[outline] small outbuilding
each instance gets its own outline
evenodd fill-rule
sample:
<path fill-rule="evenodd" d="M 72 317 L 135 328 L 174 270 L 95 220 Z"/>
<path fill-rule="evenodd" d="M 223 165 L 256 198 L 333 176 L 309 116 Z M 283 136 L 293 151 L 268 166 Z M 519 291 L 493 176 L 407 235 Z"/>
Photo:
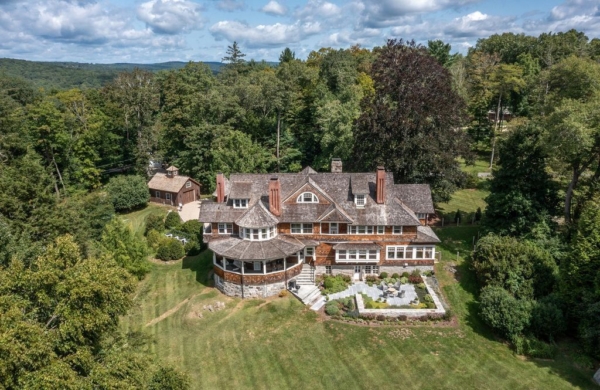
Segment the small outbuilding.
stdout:
<path fill-rule="evenodd" d="M 198 200 L 200 196 L 200 184 L 195 180 L 187 176 L 179 175 L 178 168 L 174 166 L 170 166 L 165 173 L 156 173 L 148 183 L 149 190 L 151 196 L 150 201 L 157 203 L 175 206 L 183 205 Z"/>

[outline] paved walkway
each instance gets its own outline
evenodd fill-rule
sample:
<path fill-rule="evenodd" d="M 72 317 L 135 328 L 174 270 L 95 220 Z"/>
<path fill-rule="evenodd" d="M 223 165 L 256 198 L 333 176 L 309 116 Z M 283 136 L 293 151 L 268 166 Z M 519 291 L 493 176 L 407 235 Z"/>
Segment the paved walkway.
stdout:
<path fill-rule="evenodd" d="M 182 206 L 182 210 L 179 213 L 180 216 L 183 222 L 185 222 L 189 220 L 198 220 L 199 218 L 200 205 L 200 201 L 195 201 L 186 204 Z"/>
<path fill-rule="evenodd" d="M 366 283 L 358 282 L 349 286 L 349 288 L 341 292 L 329 295 L 329 300 L 344 298 L 350 296 L 354 297 L 358 293 L 363 293 L 376 300 L 382 297 L 382 291 L 379 286 L 374 285 L 370 288 Z M 410 284 L 403 284 L 400 289 L 405 291 L 405 296 L 402 298 L 395 297 L 387 298 L 386 302 L 391 305 L 407 305 L 417 297 L 414 285 Z"/>

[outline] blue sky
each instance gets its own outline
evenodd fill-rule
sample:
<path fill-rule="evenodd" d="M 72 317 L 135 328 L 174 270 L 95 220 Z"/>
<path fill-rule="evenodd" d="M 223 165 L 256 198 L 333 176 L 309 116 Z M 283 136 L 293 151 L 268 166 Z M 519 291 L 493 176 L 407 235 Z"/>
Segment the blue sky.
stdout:
<path fill-rule="evenodd" d="M 148 63 L 170 61 L 220 61 L 228 45 L 236 40 L 248 58 L 276 60 L 283 49 L 289 46 L 300 59 L 321 47 L 346 48 L 356 43 L 369 48 L 384 44 L 387 38 L 413 39 L 424 44 L 430 39 L 440 39 L 451 44 L 454 51 L 465 52 L 481 38 L 495 33 L 510 32 L 538 35 L 543 32 L 565 31 L 574 28 L 584 32 L 590 39 L 600 37 L 600 0 L 332 0 L 117 0 L 0 0 L 0 57 L 47 61 L 71 61 L 101 63 L 126 62 Z"/>

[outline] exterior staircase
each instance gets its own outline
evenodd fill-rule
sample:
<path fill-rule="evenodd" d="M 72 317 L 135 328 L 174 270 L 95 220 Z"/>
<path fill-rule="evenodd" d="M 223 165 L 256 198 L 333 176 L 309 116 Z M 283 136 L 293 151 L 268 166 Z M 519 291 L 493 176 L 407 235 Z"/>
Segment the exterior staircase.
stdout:
<path fill-rule="evenodd" d="M 296 285 L 299 287 L 297 291 L 290 291 L 305 304 L 311 307 L 312 310 L 319 310 L 324 305 L 325 301 L 324 297 L 322 296 L 319 288 L 315 284 L 314 267 L 304 263 L 300 274 L 296 277 Z"/>

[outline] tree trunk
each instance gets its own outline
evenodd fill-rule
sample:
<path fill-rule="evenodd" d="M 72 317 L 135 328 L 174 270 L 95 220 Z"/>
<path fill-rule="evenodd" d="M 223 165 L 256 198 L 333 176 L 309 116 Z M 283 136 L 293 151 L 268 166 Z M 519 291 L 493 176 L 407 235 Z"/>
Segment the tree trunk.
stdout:
<path fill-rule="evenodd" d="M 575 188 L 579 179 L 580 173 L 581 175 L 581 170 L 576 169 L 578 168 L 573 168 L 573 176 L 566 191 L 564 211 L 565 223 L 571 223 L 571 206 L 573 194 Z"/>
<path fill-rule="evenodd" d="M 500 111 L 501 107 L 501 98 L 502 94 L 500 92 L 499 96 L 496 115 L 495 119 L 495 123 L 493 137 L 492 146 L 492 150 L 490 162 L 490 170 L 492 170 L 494 158 L 496 141 L 496 134 L 499 122 Z"/>
<path fill-rule="evenodd" d="M 62 176 L 59 169 L 54 157 L 54 155 L 51 149 L 50 150 L 52 158 L 52 161 L 54 165 L 58 176 L 62 186 L 63 190 L 65 193 L 66 195 L 66 189 L 63 181 Z"/>
<path fill-rule="evenodd" d="M 277 169 L 278 174 L 280 171 L 280 127 L 281 123 L 280 112 L 278 109 L 277 116 L 277 132 L 276 149 Z"/>

